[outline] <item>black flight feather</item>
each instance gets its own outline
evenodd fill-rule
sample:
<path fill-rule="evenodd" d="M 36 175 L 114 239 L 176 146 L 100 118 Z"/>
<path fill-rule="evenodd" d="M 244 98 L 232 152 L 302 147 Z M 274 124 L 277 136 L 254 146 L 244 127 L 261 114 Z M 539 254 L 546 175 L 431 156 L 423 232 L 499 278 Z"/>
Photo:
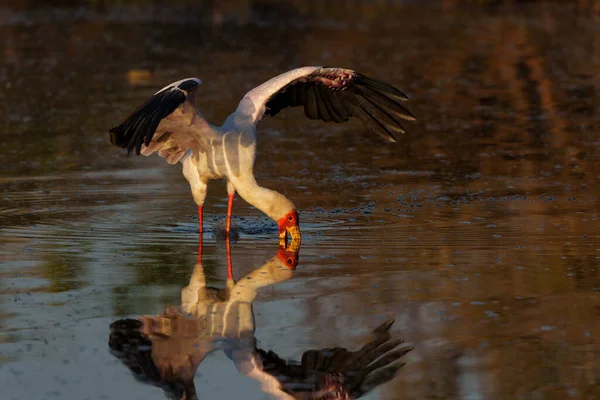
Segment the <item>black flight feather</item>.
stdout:
<path fill-rule="evenodd" d="M 169 398 L 174 398 L 178 399 L 183 398 L 190 399 L 192 394 L 196 394 L 196 390 L 192 381 L 186 379 L 177 371 L 173 374 L 169 374 L 161 373 L 160 365 L 158 365 L 152 357 L 153 339 L 141 331 L 142 327 L 142 322 L 138 320 L 128 319 L 124 319 L 113 322 L 110 326 L 110 330 L 109 343 L 110 353 L 116 357 L 128 367 L 136 379 L 142 382 L 146 383 L 162 388 L 166 393 Z"/>
<path fill-rule="evenodd" d="M 329 98 L 331 107 L 333 108 L 338 115 L 343 118 L 342 122 L 346 122 L 352 115 L 342 104 L 340 97 L 340 93 L 338 92 L 333 92 L 329 91 L 330 96 Z"/>
<path fill-rule="evenodd" d="M 314 85 L 307 85 L 305 89 L 305 113 L 308 118 L 313 119 L 318 119 L 317 101 L 315 97 L 315 90 Z"/>
<path fill-rule="evenodd" d="M 389 330 L 394 320 L 388 320 L 373 330 L 374 337 L 371 341 L 356 351 L 350 351 L 342 347 L 328 348 L 317 350 L 309 350 L 303 353 L 300 362 L 290 361 L 285 361 L 272 351 L 267 351 L 257 348 L 256 351 L 262 362 L 263 370 L 278 379 L 282 385 L 282 390 L 288 393 L 313 392 L 320 392 L 323 398 L 323 392 L 331 390 L 345 392 L 348 398 L 358 398 L 375 387 L 392 379 L 404 363 L 399 362 L 401 357 L 412 350 L 411 346 L 397 347 L 404 342 L 399 339 L 392 339 Z M 337 377 L 339 384 L 331 388 L 328 382 L 335 381 Z"/>
<path fill-rule="evenodd" d="M 399 90 L 392 86 L 388 84 L 374 79 L 361 74 L 357 74 L 357 81 L 371 87 L 376 90 L 380 92 L 386 93 L 390 97 L 396 98 L 401 101 L 408 101 L 409 99 L 406 95 Z"/>
<path fill-rule="evenodd" d="M 333 120 L 329 114 L 325 105 L 326 102 L 324 100 L 321 94 L 321 91 L 322 85 L 317 85 L 319 86 L 314 86 L 314 90 L 317 107 L 318 113 L 320 119 L 326 122 L 329 122 L 334 121 Z"/>
<path fill-rule="evenodd" d="M 356 99 L 360 106 L 362 108 L 375 118 L 388 131 L 394 131 L 400 133 L 404 133 L 404 131 L 397 121 L 376 104 L 368 99 L 361 96 L 356 96 Z"/>
<path fill-rule="evenodd" d="M 294 89 L 292 90 L 293 96 L 293 100 L 289 105 L 293 107 L 303 105 L 302 98 L 303 100 L 303 85 L 294 85 L 290 88 Z M 288 106 L 288 105 L 285 105 L 284 108 Z"/>
<path fill-rule="evenodd" d="M 173 88 L 157 93 L 151 98 L 139 107 L 122 123 L 118 126 L 111 129 L 110 134 L 111 143 L 123 148 L 127 148 L 129 155 L 135 147 L 136 155 L 139 155 L 143 143 L 149 144 L 161 120 L 169 115 L 174 111 L 185 101 L 186 97 L 185 93 L 180 90 Z"/>
<path fill-rule="evenodd" d="M 187 79 L 180 83 L 177 87 L 182 90 L 183 90 L 189 93 L 191 90 L 199 86 L 199 82 L 195 79 Z"/>
<path fill-rule="evenodd" d="M 128 150 L 128 156 L 135 149 L 136 154 L 139 155 L 141 150 L 142 144 L 148 146 L 161 120 L 175 111 L 179 106 L 185 102 L 188 93 L 199 85 L 198 81 L 194 79 L 189 79 L 182 82 L 176 87 L 175 86 L 161 90 L 132 112 L 130 116 L 118 126 L 110 129 L 110 139 L 111 143 Z"/>
<path fill-rule="evenodd" d="M 393 99 L 387 96 L 386 94 L 373 89 L 365 85 L 356 85 L 355 89 L 364 97 L 381 108 L 386 110 L 391 116 L 410 121 L 416 120 L 416 118 L 403 106 Z"/>
<path fill-rule="evenodd" d="M 309 119 L 320 119 L 326 122 L 346 122 L 349 118 L 354 116 L 361 120 L 376 133 L 390 141 L 395 142 L 394 133 L 406 133 L 399 120 L 415 121 L 415 117 L 398 102 L 409 100 L 406 95 L 391 85 L 350 70 L 335 68 L 322 68 L 300 79 L 293 81 L 269 98 L 265 104 L 265 115 L 273 116 L 288 107 L 303 106 L 305 114 Z"/>
<path fill-rule="evenodd" d="M 332 103 L 337 99 L 326 87 L 322 86 L 319 89 L 319 91 L 325 107 L 332 120 L 337 123 L 346 122 L 348 118 L 345 118 L 341 115 L 337 113 Z"/>

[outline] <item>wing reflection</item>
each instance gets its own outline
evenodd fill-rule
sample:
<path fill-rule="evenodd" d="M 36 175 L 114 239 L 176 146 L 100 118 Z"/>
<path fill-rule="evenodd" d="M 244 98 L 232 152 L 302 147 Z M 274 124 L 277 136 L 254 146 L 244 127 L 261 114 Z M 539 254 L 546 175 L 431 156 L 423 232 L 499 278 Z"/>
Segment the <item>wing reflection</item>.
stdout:
<path fill-rule="evenodd" d="M 341 347 L 306 351 L 299 362 L 284 360 L 274 352 L 257 348 L 254 334 L 255 326 L 252 305 L 259 289 L 291 278 L 298 261 L 298 249 L 280 247 L 276 256 L 238 281 L 234 281 L 231 272 L 229 245 L 227 245 L 229 273 L 226 286 L 220 289 L 208 287 L 200 257 L 193 271 L 189 284 L 181 290 L 181 306 L 177 308 L 170 307 L 158 316 L 141 316 L 137 319 L 123 319 L 111 323 L 109 345 L 112 353 L 124 363 L 138 380 L 162 388 L 169 399 L 197 399 L 194 378 L 197 368 L 209 353 L 221 349 L 234 363 L 239 372 L 259 382 L 263 391 L 278 399 L 350 399 L 359 397 L 376 386 L 389 381 L 404 364 L 397 361 L 412 348 L 408 346 L 398 347 L 403 340 L 393 339 L 388 331 L 394 320 L 386 321 L 372 332 L 373 339 L 356 352 Z"/>
<path fill-rule="evenodd" d="M 262 389 L 266 392 L 276 386 L 276 390 L 269 391 L 277 398 L 286 399 L 340 400 L 357 399 L 377 386 L 390 381 L 405 363 L 397 361 L 413 348 L 409 346 L 398 346 L 404 341 L 400 339 L 392 339 L 389 330 L 394 321 L 388 320 L 379 326 L 372 332 L 373 338 L 359 350 L 352 351 L 339 347 L 305 351 L 302 356 L 301 362 L 285 361 L 272 351 L 266 351 L 256 348 L 255 358 L 260 362 L 260 367 L 256 366 L 257 375 L 264 374 L 275 378 L 276 383 L 270 387 L 263 384 Z M 263 382 L 269 382 L 265 378 Z"/>

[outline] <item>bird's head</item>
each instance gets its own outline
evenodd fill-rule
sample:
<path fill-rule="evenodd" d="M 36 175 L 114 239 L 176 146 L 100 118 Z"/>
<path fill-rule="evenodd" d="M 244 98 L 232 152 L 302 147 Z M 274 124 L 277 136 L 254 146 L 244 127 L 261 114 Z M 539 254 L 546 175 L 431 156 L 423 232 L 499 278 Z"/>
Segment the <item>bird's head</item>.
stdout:
<path fill-rule="evenodd" d="M 301 237 L 299 226 L 299 220 L 297 211 L 293 209 L 277 221 L 279 229 L 279 237 L 280 245 L 286 246 L 287 242 L 287 237 L 288 233 L 291 237 L 292 243 L 293 244 L 297 243 L 299 245 Z"/>
<path fill-rule="evenodd" d="M 295 270 L 296 266 L 298 265 L 298 261 L 299 243 L 295 243 L 288 247 L 280 246 L 277 255 L 280 261 L 285 265 L 291 270 Z"/>

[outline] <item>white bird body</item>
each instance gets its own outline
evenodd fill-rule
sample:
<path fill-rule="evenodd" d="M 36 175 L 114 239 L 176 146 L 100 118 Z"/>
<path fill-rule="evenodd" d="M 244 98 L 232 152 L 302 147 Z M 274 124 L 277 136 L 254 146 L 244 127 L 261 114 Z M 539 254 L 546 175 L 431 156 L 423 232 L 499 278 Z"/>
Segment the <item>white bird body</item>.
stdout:
<path fill-rule="evenodd" d="M 189 182 L 194 200 L 198 206 L 200 231 L 202 231 L 202 208 L 206 195 L 208 181 L 214 179 L 227 179 L 229 199 L 227 229 L 229 233 L 233 195 L 237 191 L 243 199 L 256 207 L 278 223 L 280 239 L 285 239 L 287 232 L 295 239 L 300 239 L 296 208 L 292 202 L 278 192 L 262 187 L 256 182 L 253 171 L 256 152 L 256 124 L 266 115 L 274 115 L 286 107 L 304 106 L 306 115 L 310 118 L 336 122 L 344 122 L 354 115 L 364 121 L 372 130 L 390 141 L 395 141 L 393 132 L 405 133 L 397 119 L 414 120 L 413 116 L 397 102 L 407 100 L 406 96 L 392 86 L 372 79 L 348 69 L 312 66 L 294 69 L 273 78 L 248 92 L 242 99 L 234 113 L 229 116 L 221 127 L 212 126 L 202 116 L 195 106 L 194 95 L 201 81 L 196 78 L 184 79 L 173 83 L 156 92 L 154 96 L 136 110 L 119 126 L 111 130 L 111 142 L 121 147 L 127 147 L 129 154 L 135 149 L 137 154 L 148 156 L 155 152 L 171 164 L 182 162 L 184 176 Z"/>

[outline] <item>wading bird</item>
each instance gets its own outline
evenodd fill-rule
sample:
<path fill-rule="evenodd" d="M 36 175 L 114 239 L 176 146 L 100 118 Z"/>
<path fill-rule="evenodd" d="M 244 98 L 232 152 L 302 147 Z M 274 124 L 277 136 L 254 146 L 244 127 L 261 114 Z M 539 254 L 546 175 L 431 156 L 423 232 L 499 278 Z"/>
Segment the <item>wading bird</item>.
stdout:
<path fill-rule="evenodd" d="M 414 121 L 413 115 L 398 102 L 408 100 L 407 96 L 389 84 L 373 79 L 350 69 L 311 66 L 291 70 L 273 78 L 253 89 L 243 97 L 234 113 L 229 116 L 221 127 L 210 125 L 195 107 L 195 93 L 201 82 L 198 78 L 183 79 L 161 89 L 137 109 L 120 125 L 110 130 L 111 143 L 128 150 L 128 156 L 132 151 L 147 156 L 156 152 L 170 164 L 182 162 L 184 175 L 190 185 L 193 197 L 198 207 L 199 231 L 202 232 L 202 207 L 205 199 L 208 179 L 227 179 L 228 203 L 226 230 L 229 234 L 234 194 L 236 190 L 242 198 L 278 223 L 280 241 L 286 241 L 288 233 L 294 242 L 300 240 L 299 220 L 296 208 L 290 200 L 278 192 L 262 187 L 256 182 L 253 172 L 256 148 L 256 125 L 265 116 L 273 116 L 288 107 L 303 106 L 307 118 L 339 123 L 346 122 L 352 117 L 360 119 L 374 132 L 391 142 L 395 142 L 394 134 L 405 132 L 399 120 Z"/>
<path fill-rule="evenodd" d="M 380 385 L 390 381 L 404 364 L 401 358 L 413 348 L 403 345 L 403 340 L 393 337 L 389 331 L 394 321 L 389 319 L 373 330 L 367 343 L 355 352 L 342 347 L 306 350 L 297 361 L 281 358 L 276 352 L 258 347 L 253 303 L 263 288 L 291 279 L 298 262 L 298 250 L 280 248 L 275 256 L 237 281 L 233 277 L 231 254 L 229 240 L 226 240 L 228 272 L 226 284 L 223 288 L 210 287 L 200 257 L 194 267 L 188 285 L 181 290 L 181 307 L 168 306 L 160 315 L 144 315 L 135 319 L 124 319 L 113 322 L 110 326 L 109 346 L 112 354 L 122 361 L 138 380 L 162 388 L 170 399 L 198 400 L 194 379 L 198 368 L 210 352 L 222 350 L 235 365 L 238 372 L 259 382 L 261 390 L 278 400 L 341 400 L 356 399 Z M 295 343 L 293 337 L 286 336 L 288 343 Z M 340 343 L 341 339 L 332 337 L 333 343 Z"/>

